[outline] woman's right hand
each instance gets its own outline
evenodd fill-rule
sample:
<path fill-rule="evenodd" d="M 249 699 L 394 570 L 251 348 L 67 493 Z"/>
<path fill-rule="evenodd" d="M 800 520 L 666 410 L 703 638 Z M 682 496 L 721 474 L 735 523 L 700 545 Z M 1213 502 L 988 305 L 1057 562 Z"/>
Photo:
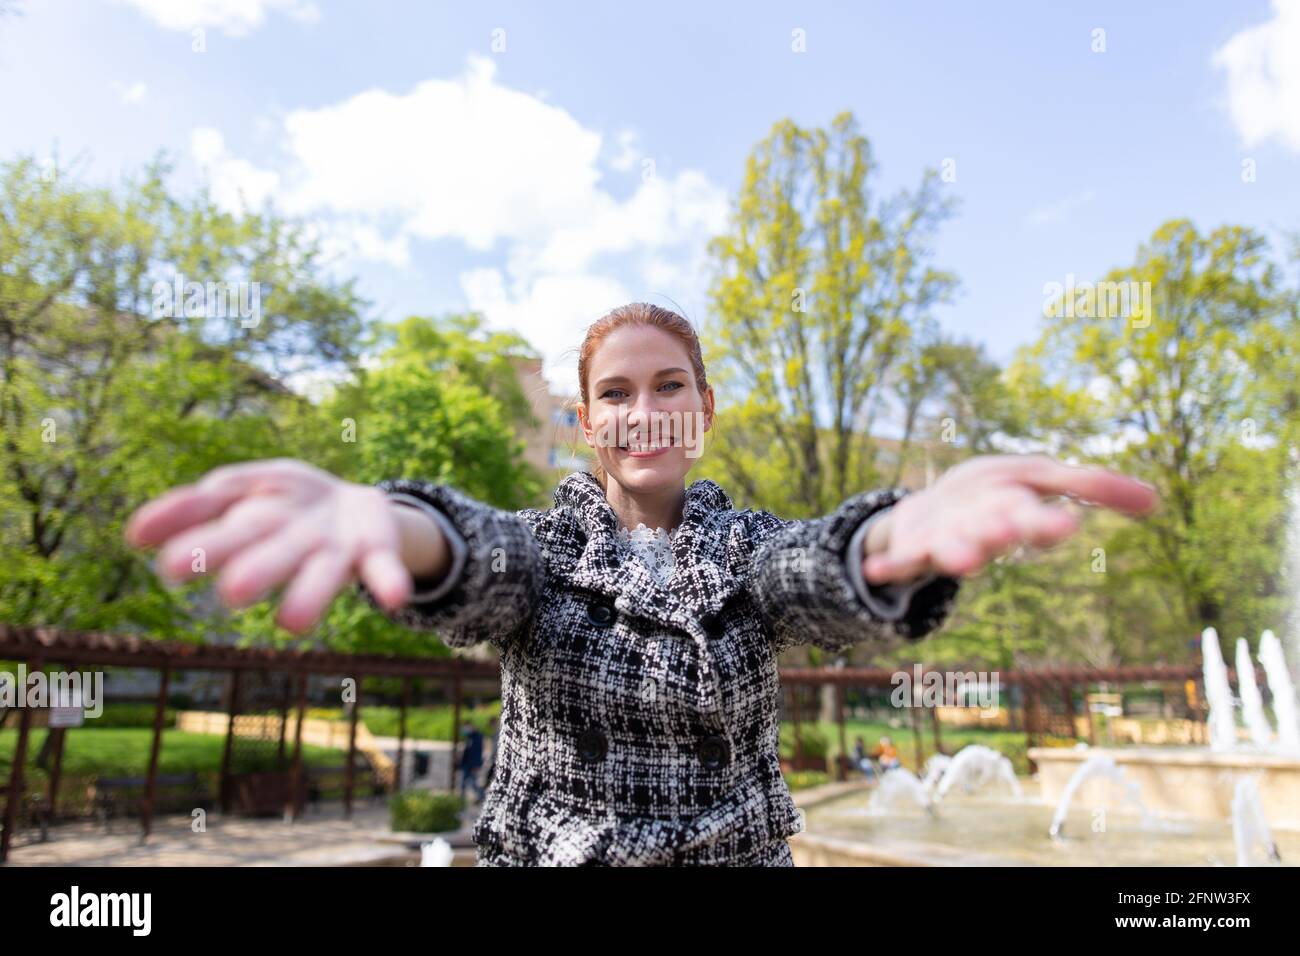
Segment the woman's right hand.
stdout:
<path fill-rule="evenodd" d="M 382 606 L 392 610 L 405 604 L 413 590 L 412 572 L 403 560 L 403 551 L 410 553 L 410 522 L 419 522 L 420 554 L 425 567 L 446 567 L 447 544 L 435 521 L 408 508 L 394 505 L 380 488 L 348 482 L 304 462 L 291 459 L 275 459 L 222 466 L 211 471 L 195 484 L 176 487 L 138 509 L 125 526 L 125 540 L 134 547 L 162 546 L 156 566 L 161 577 L 178 582 L 219 571 L 217 592 L 229 607 L 244 607 L 261 599 L 274 588 L 286 583 L 276 621 L 286 629 L 301 633 L 314 625 L 341 589 L 360 578 Z"/>

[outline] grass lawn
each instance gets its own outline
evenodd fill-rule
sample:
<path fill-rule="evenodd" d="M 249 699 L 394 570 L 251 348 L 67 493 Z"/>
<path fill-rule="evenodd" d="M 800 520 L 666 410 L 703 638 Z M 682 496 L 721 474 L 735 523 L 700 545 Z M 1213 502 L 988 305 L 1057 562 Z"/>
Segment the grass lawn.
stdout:
<path fill-rule="evenodd" d="M 950 756 L 968 744 L 983 744 L 1009 757 L 1018 775 L 1028 775 L 1026 736 L 1023 731 L 941 727 L 940 738 L 944 752 Z M 913 730 L 910 725 L 892 727 L 884 721 L 845 719 L 845 740 L 848 752 L 852 753 L 856 736 L 861 736 L 868 753 L 876 748 L 882 735 L 891 737 L 904 766 L 919 774 Z M 840 753 L 838 725 L 833 721 L 800 721 L 801 735 L 814 725 L 827 743 L 827 753 L 832 759 Z M 921 765 L 935 753 L 933 734 L 927 718 L 923 725 Z M 791 721 L 782 721 L 782 754 L 792 753 L 793 725 Z M 1045 746 L 1063 743 L 1072 747 L 1074 741 L 1043 740 Z"/>
<path fill-rule="evenodd" d="M 124 776 L 143 775 L 147 772 L 153 731 L 142 728 L 74 728 L 65 735 L 62 773 L 80 776 Z M 165 730 L 159 757 L 159 772 L 165 774 L 192 772 L 220 773 L 225 741 L 225 736 Z M 303 756 L 305 764 L 328 766 L 344 763 L 345 755 L 341 750 L 304 745 Z M 17 730 L 9 729 L 0 731 L 0 774 L 8 778 L 17 740 Z M 35 770 L 34 761 L 47 731 L 35 728 L 29 736 L 27 762 L 28 771 Z M 285 749 L 292 755 L 291 745 Z"/>

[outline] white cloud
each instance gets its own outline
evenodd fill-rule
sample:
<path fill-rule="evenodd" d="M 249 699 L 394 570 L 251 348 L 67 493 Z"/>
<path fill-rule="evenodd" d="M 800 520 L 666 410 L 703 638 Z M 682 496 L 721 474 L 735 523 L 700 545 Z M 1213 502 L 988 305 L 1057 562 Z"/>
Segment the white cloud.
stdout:
<path fill-rule="evenodd" d="M 614 195 L 601 182 L 608 169 L 635 162 L 635 134 L 619 134 L 619 150 L 602 152 L 602 137 L 562 108 L 497 83 L 494 59 L 472 55 L 460 77 L 426 80 L 403 94 L 373 89 L 321 108 L 293 111 L 282 119 L 284 162 L 271 171 L 230 155 L 216 130 L 195 130 L 191 144 L 197 161 L 209 173 L 217 200 L 236 207 L 274 194 L 282 211 L 316 220 L 329 247 L 356 256 L 406 266 L 416 241 L 452 240 L 495 257 L 498 266 L 464 273 L 461 287 L 471 306 L 484 312 L 493 326 L 516 328 L 541 348 L 554 341 L 572 349 L 586 325 L 629 297 L 627 286 L 640 290 L 634 298 L 650 298 L 658 292 L 686 302 L 700 299 L 705 243 L 725 227 L 729 208 L 725 192 L 694 169 L 636 178 L 626 195 Z"/>
<path fill-rule="evenodd" d="M 638 157 L 637 133 L 630 130 L 623 130 L 618 137 L 618 146 L 619 152 L 610 160 L 610 164 L 613 169 L 620 171 L 627 171 L 631 169 Z"/>
<path fill-rule="evenodd" d="M 586 328 L 612 308 L 635 299 L 619 281 L 611 277 L 586 274 L 547 275 L 530 282 L 525 290 L 513 294 L 507 290 L 507 280 L 500 270 L 487 268 L 467 271 L 461 275 L 461 285 L 470 309 L 482 312 L 493 326 L 516 329 L 543 353 L 543 375 L 556 391 L 566 395 L 577 395 L 577 352 Z"/>
<path fill-rule="evenodd" d="M 1236 34 L 1212 55 L 1212 65 L 1226 72 L 1226 106 L 1238 134 L 1247 149 L 1274 138 L 1293 151 L 1300 152 L 1300 0 L 1273 0 L 1273 18 Z"/>
<path fill-rule="evenodd" d="M 1053 225 L 1065 222 L 1071 214 L 1094 200 L 1096 194 L 1091 190 L 1082 193 L 1067 197 L 1056 202 L 1037 207 L 1029 212 L 1024 221 L 1031 226 Z"/>
<path fill-rule="evenodd" d="M 147 84 L 138 81 L 128 86 L 119 82 L 113 83 L 114 89 L 119 93 L 120 101 L 123 105 L 133 105 L 142 102 L 147 92 Z"/>
<path fill-rule="evenodd" d="M 225 147 L 224 138 L 219 131 L 209 128 L 198 128 L 191 132 L 191 150 L 199 167 L 206 173 L 214 201 L 221 207 L 233 211 L 260 207 L 265 201 L 280 191 L 280 177 L 276 172 L 259 169 L 249 162 L 231 156 Z"/>
<path fill-rule="evenodd" d="M 275 12 L 303 22 L 313 22 L 319 18 L 319 10 L 312 0 L 122 0 L 165 29 L 188 31 L 197 28 L 216 28 L 231 36 L 243 35 L 261 26 L 269 13 Z"/>

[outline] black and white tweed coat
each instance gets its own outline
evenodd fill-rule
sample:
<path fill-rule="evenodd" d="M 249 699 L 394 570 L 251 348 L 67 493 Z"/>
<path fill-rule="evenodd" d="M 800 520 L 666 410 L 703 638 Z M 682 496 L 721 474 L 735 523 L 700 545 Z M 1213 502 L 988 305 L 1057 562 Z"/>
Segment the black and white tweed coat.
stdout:
<path fill-rule="evenodd" d="M 389 616 L 413 629 L 434 631 L 452 648 L 488 642 L 499 650 L 502 670 L 502 711 L 497 768 L 474 829 L 479 865 L 793 865 L 787 837 L 800 831 L 801 821 L 778 765 L 778 651 L 805 642 L 836 651 L 862 641 L 890 643 L 922 637 L 943 622 L 958 588 L 958 580 L 934 575 L 908 588 L 869 588 L 862 579 L 859 556 L 868 521 L 908 492 L 895 488 L 855 494 L 824 518 L 785 521 L 766 511 L 737 510 L 716 481 L 697 479 L 686 489 L 683 520 L 672 541 L 675 568 L 665 587 L 617 540 L 618 519 L 593 474 L 580 470 L 560 481 L 551 508 L 501 511 L 448 486 L 401 478 L 378 483 L 391 497 L 427 510 L 448 532 L 454 556 L 448 576 Z"/>

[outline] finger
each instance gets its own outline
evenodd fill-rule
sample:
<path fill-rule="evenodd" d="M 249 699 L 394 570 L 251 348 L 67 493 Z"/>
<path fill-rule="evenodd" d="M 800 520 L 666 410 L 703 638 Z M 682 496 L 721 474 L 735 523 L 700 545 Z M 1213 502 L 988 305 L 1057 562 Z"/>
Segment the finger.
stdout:
<path fill-rule="evenodd" d="M 296 520 L 283 530 L 239 553 L 230 560 L 218 579 L 217 588 L 223 600 L 232 607 L 243 607 L 256 602 L 272 589 L 288 580 L 311 553 L 324 544 L 324 536 L 308 517 L 303 517 Z"/>
<path fill-rule="evenodd" d="M 128 543 L 135 547 L 144 547 L 156 545 L 191 527 L 220 517 L 233 499 L 222 499 L 193 485 L 185 485 L 170 490 L 139 508 L 132 514 L 124 530 L 124 535 Z"/>
<path fill-rule="evenodd" d="M 266 490 L 278 490 L 290 485 L 297 485 L 320 474 L 305 462 L 290 458 L 277 458 L 224 465 L 211 470 L 198 483 L 197 487 L 221 496 L 239 497 Z"/>
<path fill-rule="evenodd" d="M 233 555 L 266 538 L 286 525 L 292 514 L 283 501 L 267 497 L 244 499 L 228 511 L 221 519 L 203 524 L 179 534 L 168 540 L 160 552 L 157 561 L 158 572 L 166 578 L 176 581 L 186 580 L 202 573 L 211 573 L 221 569 Z M 202 571 L 194 568 L 196 552 L 203 554 Z"/>
<path fill-rule="evenodd" d="M 887 550 L 868 556 L 863 565 L 864 576 L 868 582 L 878 584 L 908 581 L 927 571 L 929 553 L 919 536 L 927 532 L 909 530 L 903 533 L 907 543 L 895 543 L 900 532 L 896 528 L 891 531 L 891 544 Z"/>
<path fill-rule="evenodd" d="M 934 542 L 931 548 L 930 564 L 935 570 L 947 575 L 964 575 L 979 569 L 986 561 L 984 548 L 979 542 L 961 533 L 952 533 Z"/>
<path fill-rule="evenodd" d="M 1016 508 L 1025 503 L 1036 504 L 1039 500 L 1033 492 L 1016 485 L 995 486 L 983 495 L 975 499 L 965 513 L 958 529 L 968 538 L 979 543 L 989 553 L 996 553 L 1019 540 L 1022 532 L 1012 515 Z"/>
<path fill-rule="evenodd" d="M 167 492 L 138 509 L 128 521 L 124 534 L 129 544 L 139 547 L 157 544 L 190 527 L 219 517 L 236 501 L 255 492 L 282 489 L 302 482 L 313 475 L 311 468 L 298 460 L 285 458 L 258 461 L 221 466 L 210 471 L 199 482 L 178 487 Z"/>
<path fill-rule="evenodd" d="M 1014 517 L 1021 529 L 1021 540 L 1036 548 L 1045 548 L 1054 546 L 1077 532 L 1081 523 L 1078 517 L 1062 508 L 1037 503 L 1018 510 Z"/>
<path fill-rule="evenodd" d="M 1021 485 L 1009 484 L 994 486 L 976 499 L 965 513 L 958 529 L 965 537 L 980 544 L 986 550 L 986 560 L 1018 543 L 1031 541 L 1039 533 L 1040 513 L 1044 506 L 1035 492 Z"/>
<path fill-rule="evenodd" d="M 1106 469 L 1069 466 L 1043 456 L 1028 456 L 1005 465 L 1005 473 L 1044 495 L 1067 495 L 1095 504 L 1134 514 L 1148 513 L 1156 506 L 1159 497 L 1153 487 L 1136 479 Z"/>
<path fill-rule="evenodd" d="M 348 582 L 351 576 L 351 556 L 337 548 L 327 546 L 307 558 L 294 576 L 281 601 L 277 616 L 277 623 L 288 630 L 300 633 L 308 630 L 317 623 L 333 598 Z"/>
<path fill-rule="evenodd" d="M 395 550 L 386 548 L 375 548 L 364 553 L 359 563 L 359 577 L 384 608 L 395 609 L 405 604 L 413 591 L 414 584 L 406 567 Z"/>

